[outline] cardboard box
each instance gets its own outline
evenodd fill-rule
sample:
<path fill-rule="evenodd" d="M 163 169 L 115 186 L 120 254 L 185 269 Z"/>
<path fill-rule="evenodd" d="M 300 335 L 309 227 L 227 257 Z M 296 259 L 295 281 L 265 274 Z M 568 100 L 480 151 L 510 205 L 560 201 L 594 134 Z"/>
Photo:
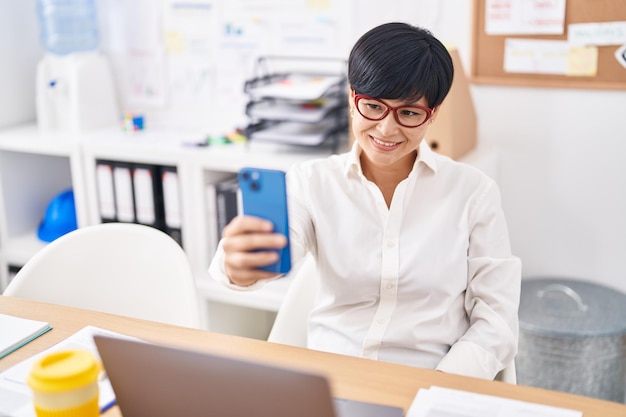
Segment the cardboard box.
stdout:
<path fill-rule="evenodd" d="M 440 107 L 437 117 L 430 125 L 426 135 L 426 139 L 432 148 L 439 153 L 446 155 L 454 159 L 459 159 L 475 147 L 477 142 L 477 118 L 471 94 L 469 80 L 462 66 L 458 50 L 453 47 L 448 47 L 449 51 L 453 61 L 455 72 L 451 89 L 448 95 Z"/>

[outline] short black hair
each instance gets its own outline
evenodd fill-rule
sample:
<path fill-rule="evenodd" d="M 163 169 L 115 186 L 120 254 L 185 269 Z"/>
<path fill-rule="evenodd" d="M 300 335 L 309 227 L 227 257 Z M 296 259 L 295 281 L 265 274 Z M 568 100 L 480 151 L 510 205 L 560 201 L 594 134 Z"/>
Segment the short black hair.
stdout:
<path fill-rule="evenodd" d="M 445 46 L 426 29 L 399 22 L 390 22 L 373 28 L 359 38 L 350 52 L 348 64 L 348 77 L 351 88 L 357 93 L 383 99 L 394 99 L 416 101 L 424 97 L 431 108 L 441 104 L 451 88 L 454 71 L 452 59 Z"/>

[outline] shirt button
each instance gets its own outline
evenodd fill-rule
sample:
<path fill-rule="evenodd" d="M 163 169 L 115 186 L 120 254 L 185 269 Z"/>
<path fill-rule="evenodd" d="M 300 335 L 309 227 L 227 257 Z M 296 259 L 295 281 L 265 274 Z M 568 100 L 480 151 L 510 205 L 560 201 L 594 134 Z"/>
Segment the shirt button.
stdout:
<path fill-rule="evenodd" d="M 395 242 L 390 240 L 391 241 L 387 241 L 387 247 L 392 248 L 395 246 Z"/>
<path fill-rule="evenodd" d="M 393 289 L 394 287 L 394 285 L 392 284 L 387 284 L 386 287 L 386 289 Z"/>
<path fill-rule="evenodd" d="M 385 323 L 385 319 L 381 318 L 379 318 L 378 320 L 377 318 L 377 323 L 382 325 L 383 324 Z"/>

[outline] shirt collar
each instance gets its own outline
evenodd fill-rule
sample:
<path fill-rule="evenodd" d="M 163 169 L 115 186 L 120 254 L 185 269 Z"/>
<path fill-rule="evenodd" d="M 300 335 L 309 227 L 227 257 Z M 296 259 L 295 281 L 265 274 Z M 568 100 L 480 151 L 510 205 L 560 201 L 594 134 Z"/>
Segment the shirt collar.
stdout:
<path fill-rule="evenodd" d="M 413 172 L 421 161 L 423 163 L 435 173 L 437 172 L 437 164 L 435 154 L 425 139 L 423 139 L 420 144 L 418 150 L 418 157 L 413 168 Z M 351 172 L 362 173 L 360 161 L 360 156 L 362 149 L 355 140 L 349 153 L 350 154 L 346 165 L 344 174 L 347 176 Z"/>
<path fill-rule="evenodd" d="M 430 147 L 426 139 L 423 139 L 419 146 L 419 150 L 418 157 L 416 161 L 414 166 L 414 170 L 419 162 L 423 163 L 427 166 L 435 173 L 437 172 L 437 163 L 434 151 Z"/>
<path fill-rule="evenodd" d="M 362 151 L 356 140 L 355 140 L 351 148 L 345 168 L 344 174 L 348 177 L 351 172 L 358 173 L 362 173 L 360 161 L 360 155 Z"/>

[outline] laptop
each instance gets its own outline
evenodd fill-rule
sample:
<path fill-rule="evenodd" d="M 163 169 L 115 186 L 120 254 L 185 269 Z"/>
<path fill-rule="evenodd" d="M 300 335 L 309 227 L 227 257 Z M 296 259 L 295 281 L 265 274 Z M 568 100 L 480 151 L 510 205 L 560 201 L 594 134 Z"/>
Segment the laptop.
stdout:
<path fill-rule="evenodd" d="M 124 417 L 169 417 L 173 416 L 198 417 L 214 416 L 227 417 L 402 417 L 404 412 L 401 408 L 365 402 L 333 398 L 326 378 L 322 375 L 286 368 L 277 367 L 234 358 L 192 351 L 134 340 L 99 335 L 95 335 L 94 340 L 99 352 L 103 365 L 116 397 L 118 406 Z"/>

